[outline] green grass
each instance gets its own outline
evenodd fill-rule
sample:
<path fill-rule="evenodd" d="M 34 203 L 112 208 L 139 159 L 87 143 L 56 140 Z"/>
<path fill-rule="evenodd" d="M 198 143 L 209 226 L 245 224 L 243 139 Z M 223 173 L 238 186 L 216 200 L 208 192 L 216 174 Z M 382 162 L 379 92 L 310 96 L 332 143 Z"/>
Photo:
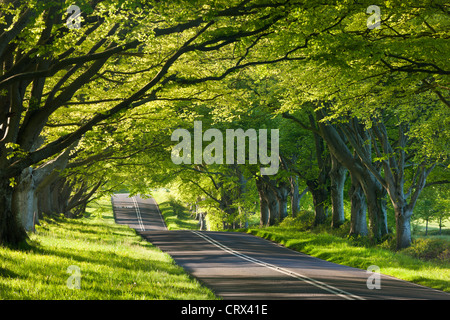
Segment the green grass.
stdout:
<path fill-rule="evenodd" d="M 274 227 L 256 228 L 250 228 L 242 231 L 276 242 L 290 248 L 331 262 L 363 269 L 367 269 L 371 265 L 377 265 L 380 269 L 381 273 L 447 292 L 450 292 L 450 261 L 446 260 L 440 260 L 426 261 L 415 257 L 406 250 L 402 251 L 396 252 L 387 248 L 388 244 L 376 245 L 353 240 L 337 235 L 329 233 L 323 230 L 319 233 L 311 230 L 301 230 L 297 227 L 293 226 L 272 226 Z M 414 245 L 410 251 L 414 251 Z"/>
<path fill-rule="evenodd" d="M 89 209 L 90 217 L 74 220 L 62 218 L 49 219 L 42 221 L 35 234 L 30 234 L 30 241 L 19 250 L 0 246 L 0 299 L 53 299 L 93 299 L 118 300 L 153 299 L 176 300 L 191 299 L 215 299 L 214 294 L 191 277 L 166 254 L 144 240 L 132 229 L 126 226 L 115 224 L 109 199 L 104 199 Z M 66 283 L 72 274 L 67 272 L 69 266 L 76 266 L 80 269 L 81 289 L 69 289 Z"/>
<path fill-rule="evenodd" d="M 450 242 L 450 229 L 447 227 L 442 228 L 442 229 L 439 235 L 439 226 L 438 224 L 433 222 L 429 223 L 428 228 L 428 235 L 425 235 L 425 231 L 426 229 L 425 224 L 426 223 L 422 222 L 419 224 L 415 224 L 414 229 L 414 235 L 417 237 L 432 239 L 440 239 L 445 240 Z M 444 225 L 448 226 L 448 222 Z"/>
<path fill-rule="evenodd" d="M 187 208 L 177 200 L 168 192 L 163 189 L 156 191 L 152 191 L 152 195 L 155 199 L 159 206 L 160 210 L 168 229 L 171 230 L 198 230 L 199 228 L 198 220 L 193 217 Z"/>

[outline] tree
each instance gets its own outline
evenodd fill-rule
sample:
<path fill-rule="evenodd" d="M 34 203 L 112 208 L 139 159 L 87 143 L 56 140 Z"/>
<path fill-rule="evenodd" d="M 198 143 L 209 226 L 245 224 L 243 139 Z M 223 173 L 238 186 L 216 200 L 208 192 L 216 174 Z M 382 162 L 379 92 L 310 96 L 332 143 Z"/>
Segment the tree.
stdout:
<path fill-rule="evenodd" d="M 0 4 L 2 13 L 0 56 L 2 68 L 0 79 L 1 104 L 0 169 L 0 243 L 18 243 L 27 236 L 17 221 L 18 213 L 13 210 L 11 203 L 15 183 L 25 169 L 60 154 L 94 128 L 109 119 L 114 119 L 138 106 L 158 100 L 158 96 L 166 88 L 172 88 L 180 83 L 218 80 L 233 72 L 255 63 L 265 63 L 247 60 L 248 50 L 270 33 L 271 28 L 289 14 L 289 10 L 276 10 L 277 3 L 234 2 L 230 4 L 218 3 L 204 7 L 182 1 L 174 6 L 165 2 L 149 2 L 133 1 L 114 3 L 102 1 L 83 2 L 80 6 L 83 18 L 81 29 L 69 29 L 65 24 L 66 6 L 62 3 L 34 1 L 7 1 Z M 194 73 L 186 65 L 200 56 L 208 56 L 211 66 L 215 64 L 214 54 L 231 54 L 229 64 L 209 69 L 205 65 Z M 70 115 L 72 123 L 66 123 L 62 130 L 48 130 L 47 124 L 61 123 L 64 116 L 64 108 L 70 105 L 78 112 Z M 136 81 L 142 85 L 136 89 Z M 287 54 L 277 59 L 286 59 Z"/>
<path fill-rule="evenodd" d="M 342 9 L 342 17 L 336 27 L 315 37 L 307 59 L 301 63 L 291 63 L 288 68 L 289 76 L 280 78 L 285 84 L 286 91 L 285 106 L 279 111 L 290 117 L 308 102 L 314 103 L 320 131 L 334 157 L 348 169 L 353 182 L 352 190 L 357 190 L 358 183 L 365 193 L 372 234 L 378 241 L 387 232 L 386 213 L 384 199 L 386 192 L 397 209 L 397 247 L 402 248 L 410 245 L 409 219 L 416 200 L 435 162 L 444 162 L 448 157 L 448 139 L 444 139 L 448 125 L 448 87 L 443 83 L 448 83 L 448 59 L 443 59 L 444 52 L 448 49 L 444 34 L 448 33 L 448 23 L 446 5 L 442 2 L 436 2 L 432 5 L 394 2 L 386 3 L 382 11 L 381 29 L 368 29 L 365 24 L 364 10 L 370 3 L 351 4 Z M 412 189 L 403 193 L 404 168 L 400 168 L 406 153 L 409 161 L 414 153 L 416 173 Z M 397 145 L 388 147 L 393 135 L 378 129 L 384 125 L 386 113 L 390 118 L 390 124 L 404 132 L 400 140 L 394 135 Z M 414 142 L 413 150 L 404 143 Z M 418 110 L 422 112 L 422 119 L 417 120 Z M 406 130 L 405 124 L 411 124 Z M 387 149 L 378 146 L 384 144 Z M 352 220 L 358 216 L 352 214 Z"/>
<path fill-rule="evenodd" d="M 373 124 L 373 136 L 377 138 L 374 145 L 377 156 L 381 160 L 383 167 L 384 177 L 376 173 L 372 167 L 364 160 L 364 164 L 374 173 L 377 179 L 387 191 L 393 205 L 396 219 L 396 225 L 397 249 L 401 249 L 410 246 L 411 242 L 411 232 L 410 221 L 414 207 L 421 192 L 425 186 L 427 177 L 436 164 L 430 164 L 425 160 L 418 164 L 411 186 L 406 193 L 404 190 L 405 178 L 405 172 L 407 160 L 407 155 L 406 151 L 408 147 L 407 129 L 407 125 L 403 123 L 398 124 L 398 135 L 395 152 L 390 141 L 386 127 L 380 120 Z M 376 146 L 379 142 L 380 147 Z M 407 198 L 410 198 L 408 203 Z"/>
<path fill-rule="evenodd" d="M 312 130 L 325 141 L 332 156 L 343 166 L 347 168 L 350 173 L 352 179 L 353 191 L 363 190 L 367 202 L 367 206 L 369 215 L 371 235 L 378 242 L 387 232 L 386 205 L 384 198 L 385 194 L 381 185 L 367 168 L 363 164 L 357 155 L 354 155 L 347 143 L 348 136 L 343 133 L 342 126 L 346 125 L 345 122 L 334 125 L 325 119 L 326 111 L 322 108 L 317 108 L 315 111 L 318 129 L 308 126 L 296 116 L 289 113 L 283 113 L 283 116 L 292 119 L 298 123 L 303 127 Z M 362 203 L 361 199 L 356 193 L 350 198 L 356 202 L 352 206 L 351 233 L 356 235 L 359 234 L 363 235 L 367 233 L 366 228 L 364 223 L 365 207 Z M 365 151 L 365 156 L 371 159 L 372 155 L 370 145 L 365 144 L 367 133 L 363 128 L 356 123 L 353 133 L 359 137 L 358 141 L 363 144 L 360 149 L 361 152 Z"/>
<path fill-rule="evenodd" d="M 420 219 L 425 221 L 425 235 L 428 235 L 428 226 L 429 222 L 436 221 L 439 226 L 439 233 L 440 235 L 443 224 L 449 217 L 448 189 L 445 184 L 443 185 L 434 185 L 432 184 L 425 187 L 419 198 L 417 202 L 416 209 L 414 212 L 414 219 Z"/>
<path fill-rule="evenodd" d="M 315 202 L 317 225 L 324 221 L 330 197 L 334 227 L 343 223 L 343 182 L 348 170 L 352 185 L 351 234 L 367 234 L 365 215 L 367 208 L 371 235 L 379 241 L 387 232 L 385 195 L 389 196 L 396 209 L 398 248 L 407 246 L 410 241 L 408 227 L 412 210 L 432 168 L 447 161 L 449 128 L 448 87 L 449 63 L 445 57 L 448 50 L 448 7 L 445 1 L 389 1 L 382 9 L 382 29 L 368 29 L 366 11 L 371 1 L 345 4 L 326 4 L 320 1 L 299 2 L 254 0 L 204 2 L 130 1 L 85 1 L 79 3 L 83 18 L 79 29 L 66 25 L 68 4 L 34 1 L 4 1 L 0 3 L 0 201 L 0 243 L 17 243 L 27 237 L 17 220 L 21 204 L 27 203 L 53 211 L 82 208 L 94 190 L 110 190 L 116 182 L 112 180 L 100 183 L 107 176 L 126 180 L 130 175 L 122 169 L 131 167 L 144 178 L 128 183 L 133 192 L 146 189 L 150 183 L 161 184 L 179 170 L 191 188 L 209 195 L 208 200 L 232 218 L 244 207 L 243 186 L 254 186 L 252 200 L 258 189 L 263 224 L 283 218 L 287 213 L 287 199 L 290 192 L 293 209 L 297 201 L 296 181 L 307 182 Z M 168 136 L 176 127 L 187 127 L 194 120 L 205 120 L 210 128 L 219 123 L 223 129 L 241 116 L 243 127 L 283 128 L 290 136 L 281 147 L 282 168 L 275 177 L 261 177 L 257 165 L 217 166 L 201 163 L 196 166 L 175 167 L 170 161 Z M 55 198 L 54 189 L 61 186 L 65 194 L 63 201 L 41 201 Z M 289 130 L 281 114 L 299 125 L 298 130 Z M 199 174 L 200 180 L 193 179 L 185 173 Z M 48 174 L 56 166 L 61 175 Z M 306 151 L 307 147 L 315 151 L 312 157 Z"/>
<path fill-rule="evenodd" d="M 428 234 L 428 225 L 429 223 L 433 218 L 436 212 L 432 207 L 432 200 L 428 198 L 418 201 L 416 211 L 413 216 L 417 219 L 419 218 L 425 221 L 426 225 L 425 226 L 425 236 L 429 235 Z"/>

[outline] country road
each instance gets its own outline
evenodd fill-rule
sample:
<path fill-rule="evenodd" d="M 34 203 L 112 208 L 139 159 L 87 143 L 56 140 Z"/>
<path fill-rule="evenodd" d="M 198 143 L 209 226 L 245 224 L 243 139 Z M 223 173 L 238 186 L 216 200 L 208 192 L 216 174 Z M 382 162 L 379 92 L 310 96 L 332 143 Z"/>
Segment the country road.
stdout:
<path fill-rule="evenodd" d="M 224 299 L 244 300 L 272 300 L 276 299 L 289 300 L 389 300 L 393 299 L 408 300 L 450 300 L 450 294 L 380 274 L 380 289 L 367 289 L 367 278 L 375 274 L 366 271 L 329 262 L 291 250 L 261 238 L 239 232 L 175 231 L 168 231 L 154 199 L 143 199 L 138 196 L 129 198 L 127 194 L 116 194 L 112 199 L 116 223 L 128 225 L 136 230 L 141 236 L 173 257 L 176 263 Z"/>

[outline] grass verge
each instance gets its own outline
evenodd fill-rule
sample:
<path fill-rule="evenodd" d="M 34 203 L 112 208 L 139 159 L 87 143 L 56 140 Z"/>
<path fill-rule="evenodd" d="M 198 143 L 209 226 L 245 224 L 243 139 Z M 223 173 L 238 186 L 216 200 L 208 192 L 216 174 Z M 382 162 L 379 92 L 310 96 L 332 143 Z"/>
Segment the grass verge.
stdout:
<path fill-rule="evenodd" d="M 0 247 L 0 299 L 67 300 L 71 299 L 120 300 L 150 299 L 157 300 L 216 299 L 213 293 L 187 274 L 169 256 L 141 238 L 135 231 L 127 226 L 115 224 L 109 199 L 103 199 L 89 209 L 90 217 L 75 220 L 62 218 L 47 219 L 42 221 L 35 234 L 31 234 L 28 243 L 19 249 Z M 67 286 L 79 275 L 81 289 L 71 289 Z M 72 265 L 79 269 L 79 274 L 74 273 Z"/>
<path fill-rule="evenodd" d="M 187 208 L 186 208 L 168 192 L 164 189 L 160 189 L 156 191 L 152 191 L 152 195 L 158 204 L 162 215 L 167 226 L 168 230 L 198 230 L 199 228 L 198 220 L 193 217 Z"/>
<path fill-rule="evenodd" d="M 429 262 L 415 257 L 409 253 L 415 249 L 396 252 L 379 245 L 361 244 L 361 242 L 328 233 L 323 231 L 316 233 L 314 231 L 300 230 L 296 227 L 292 226 L 272 226 L 274 227 L 256 228 L 251 228 L 244 230 L 240 230 L 278 243 L 288 248 L 305 253 L 318 258 L 340 264 L 363 269 L 367 269 L 371 265 L 377 265 L 380 269 L 381 273 L 412 282 L 444 291 L 450 293 L 450 262 L 445 260 L 441 261 L 434 260 Z"/>

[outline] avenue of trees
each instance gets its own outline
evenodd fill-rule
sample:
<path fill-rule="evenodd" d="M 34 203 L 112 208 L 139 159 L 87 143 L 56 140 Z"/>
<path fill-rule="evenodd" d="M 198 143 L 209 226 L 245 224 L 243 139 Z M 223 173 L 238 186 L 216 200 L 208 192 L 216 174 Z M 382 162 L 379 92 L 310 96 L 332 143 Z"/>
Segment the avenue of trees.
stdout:
<path fill-rule="evenodd" d="M 350 235 L 367 237 L 380 242 L 389 234 L 395 234 L 397 249 L 411 245 L 411 220 L 414 214 L 425 220 L 441 216 L 440 221 L 447 219 L 450 208 L 448 198 L 450 139 L 450 6 L 444 1 L 389 1 L 380 6 L 379 28 L 372 25 L 374 17 L 368 10 L 373 1 L 299 1 L 295 0 L 177 1 L 42 1 L 0 0 L 0 244 L 19 244 L 44 214 L 64 214 L 70 218 L 82 215 L 87 203 L 98 195 L 111 193 L 125 186 L 131 192 L 148 193 L 151 188 L 168 187 L 214 228 L 244 227 L 250 214 L 257 212 L 262 226 L 272 225 L 299 213 L 301 199 L 306 193 L 312 197 L 315 225 L 330 223 L 335 229 L 350 219 Z M 244 162 L 175 164 L 171 158 L 173 131 L 178 128 L 194 131 L 194 121 L 201 121 L 203 132 L 212 128 L 224 133 L 228 130 L 279 129 L 279 171 L 273 175 L 262 175 L 260 168 L 267 166 L 246 158 Z M 74 4 L 80 8 L 81 17 L 74 21 L 69 7 Z M 395 220 L 392 230 L 388 223 L 388 212 L 392 208 Z M 246 141 L 246 152 L 254 141 Z M 203 147 L 213 142 L 204 138 Z"/>

